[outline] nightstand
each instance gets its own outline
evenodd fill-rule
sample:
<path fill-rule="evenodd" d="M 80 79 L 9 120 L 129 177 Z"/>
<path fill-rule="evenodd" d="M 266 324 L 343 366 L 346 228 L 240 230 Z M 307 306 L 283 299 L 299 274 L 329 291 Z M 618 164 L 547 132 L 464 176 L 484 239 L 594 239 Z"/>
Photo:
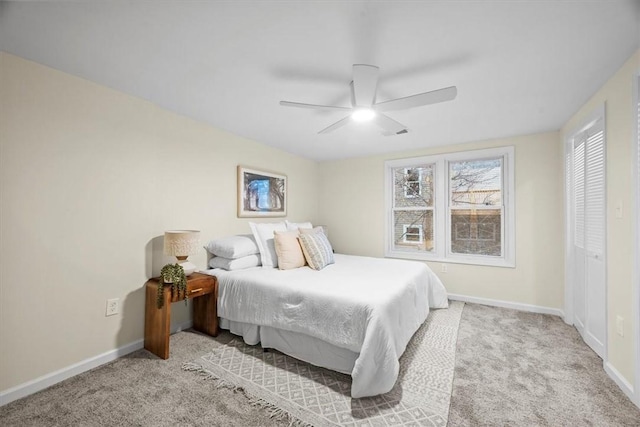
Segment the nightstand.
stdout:
<path fill-rule="evenodd" d="M 159 284 L 159 278 L 152 278 L 146 284 L 145 324 L 144 348 L 165 360 L 169 358 L 170 317 L 171 303 L 178 302 L 177 295 L 172 297 L 170 286 L 164 286 L 164 304 L 162 308 L 157 308 L 157 291 Z M 218 285 L 216 277 L 198 273 L 194 273 L 187 277 L 187 292 L 188 298 L 193 300 L 193 329 L 216 337 L 218 333 L 217 301 L 218 295 Z"/>

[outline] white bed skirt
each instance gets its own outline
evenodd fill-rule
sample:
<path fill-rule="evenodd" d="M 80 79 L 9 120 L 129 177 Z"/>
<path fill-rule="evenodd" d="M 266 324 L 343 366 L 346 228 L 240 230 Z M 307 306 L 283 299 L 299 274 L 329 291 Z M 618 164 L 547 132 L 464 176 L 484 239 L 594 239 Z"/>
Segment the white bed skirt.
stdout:
<path fill-rule="evenodd" d="M 220 328 L 228 330 L 232 333 L 243 337 L 244 342 L 251 346 L 260 343 L 263 348 L 272 348 L 295 358 L 314 365 L 350 375 L 353 369 L 359 354 L 326 342 L 317 338 L 296 332 L 286 331 L 271 327 L 233 321 L 220 317 Z"/>
<path fill-rule="evenodd" d="M 264 348 L 274 348 L 309 363 L 351 375 L 353 380 L 351 394 L 355 398 L 379 395 L 391 391 L 399 375 L 399 360 L 414 333 L 426 319 L 430 308 L 446 308 L 448 304 L 446 291 L 442 283 L 426 264 L 414 261 L 383 259 L 335 254 L 335 263 L 319 271 L 308 268 L 285 270 L 259 267 L 233 271 L 213 270 L 207 273 L 217 276 L 219 287 L 217 308 L 219 317 L 243 323 L 233 327 L 233 331 L 246 337 L 247 342 L 255 344 L 259 341 Z"/>

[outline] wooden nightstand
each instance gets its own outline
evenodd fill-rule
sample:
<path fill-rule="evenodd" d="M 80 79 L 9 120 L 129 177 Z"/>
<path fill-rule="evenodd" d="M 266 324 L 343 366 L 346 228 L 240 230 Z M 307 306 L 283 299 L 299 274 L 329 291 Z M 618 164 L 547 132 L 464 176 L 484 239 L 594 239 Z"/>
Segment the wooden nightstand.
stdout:
<path fill-rule="evenodd" d="M 159 284 L 159 278 L 152 278 L 146 284 L 145 325 L 144 348 L 164 359 L 168 359 L 169 355 L 170 316 L 171 303 L 178 301 L 177 296 L 172 297 L 170 286 L 164 286 L 164 304 L 162 308 L 157 308 L 157 291 Z M 218 285 L 216 277 L 198 273 L 194 273 L 187 277 L 187 294 L 189 299 L 193 299 L 193 328 L 199 331 L 216 337 L 218 333 L 217 301 L 218 295 Z"/>

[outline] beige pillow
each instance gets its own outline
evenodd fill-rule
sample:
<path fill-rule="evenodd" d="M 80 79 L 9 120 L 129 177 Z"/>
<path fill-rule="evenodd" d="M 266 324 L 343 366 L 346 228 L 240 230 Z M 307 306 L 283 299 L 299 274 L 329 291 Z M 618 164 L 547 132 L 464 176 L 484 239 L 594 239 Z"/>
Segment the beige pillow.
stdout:
<path fill-rule="evenodd" d="M 278 268 L 281 270 L 295 269 L 296 268 L 303 267 L 306 263 L 304 255 L 298 239 L 299 232 L 297 231 L 274 231 L 275 250 L 277 255 L 278 263 Z"/>

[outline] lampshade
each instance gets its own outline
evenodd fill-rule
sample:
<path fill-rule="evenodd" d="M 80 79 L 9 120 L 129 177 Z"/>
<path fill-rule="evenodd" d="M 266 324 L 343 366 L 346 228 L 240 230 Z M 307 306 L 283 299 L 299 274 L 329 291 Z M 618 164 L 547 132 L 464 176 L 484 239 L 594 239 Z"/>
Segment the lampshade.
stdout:
<path fill-rule="evenodd" d="M 200 232 L 195 230 L 173 230 L 169 231 L 165 231 L 164 238 L 164 253 L 170 256 L 174 256 L 178 259 L 178 263 L 183 266 L 186 275 L 188 276 L 196 270 L 196 266 L 188 261 L 187 260 L 189 255 L 196 252 L 199 247 L 200 238 L 199 237 Z"/>

